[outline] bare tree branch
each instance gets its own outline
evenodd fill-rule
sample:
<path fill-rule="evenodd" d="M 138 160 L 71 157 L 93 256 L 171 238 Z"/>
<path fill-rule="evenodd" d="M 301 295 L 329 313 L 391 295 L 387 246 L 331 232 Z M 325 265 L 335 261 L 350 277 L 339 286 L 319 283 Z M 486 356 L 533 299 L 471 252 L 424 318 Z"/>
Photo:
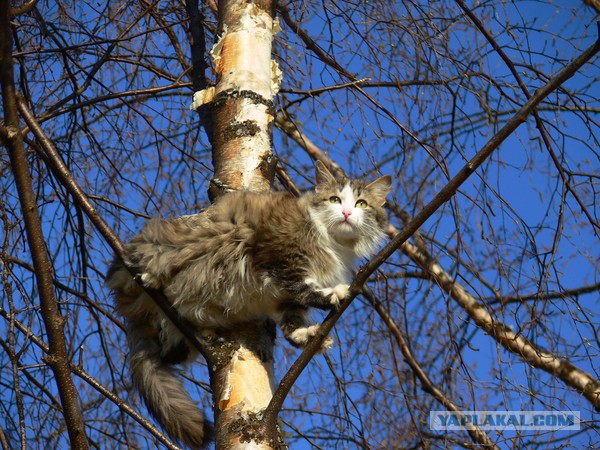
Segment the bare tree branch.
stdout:
<path fill-rule="evenodd" d="M 302 355 L 309 364 L 296 379 L 287 379 L 289 391 L 272 419 L 277 419 L 286 443 L 324 448 L 484 447 L 486 436 L 464 430 L 433 431 L 425 419 L 429 411 L 524 409 L 581 411 L 581 431 L 485 432 L 494 445 L 515 447 L 599 446 L 594 424 L 600 338 L 594 296 L 598 290 L 599 144 L 598 55 L 536 106 L 519 126 L 414 233 L 405 230 L 446 184 L 546 84 L 596 39 L 597 11 L 589 2 L 467 2 L 463 0 L 384 2 L 288 2 L 280 5 L 281 29 L 273 22 L 272 52 L 242 51 L 250 63 L 274 60 L 264 79 L 282 80 L 278 95 L 267 94 L 260 113 L 281 130 L 265 140 L 273 150 L 266 164 L 241 176 L 233 166 L 213 177 L 212 146 L 216 139 L 232 155 L 243 141 L 249 155 L 261 145 L 252 140 L 252 118 L 241 119 L 254 105 L 253 87 L 243 88 L 244 108 L 235 108 L 235 95 L 213 93 L 230 64 L 209 59 L 231 53 L 219 51 L 230 36 L 218 26 L 220 2 L 59 3 L 12 1 L 10 32 L 20 130 L 43 235 L 43 248 L 51 264 L 49 282 L 62 318 L 70 376 L 76 387 L 89 445 L 98 448 L 143 448 L 175 445 L 148 421 L 131 385 L 123 329 L 103 280 L 109 260 L 149 217 L 194 214 L 208 207 L 207 186 L 215 196 L 256 176 L 262 189 L 284 189 L 296 196 L 312 186 L 312 159 L 322 159 L 339 176 L 390 174 L 395 182 L 389 199 L 390 236 L 411 235 L 369 277 L 364 286 L 383 308 L 383 315 L 362 295 L 350 304 L 332 330 L 336 345 L 323 356 Z M 64 448 L 71 444 L 53 368 L 45 363 L 49 344 L 24 217 L 8 151 L 0 152 L 0 336 L 0 408 L 6 420 L 0 431 L 0 447 Z M 228 342 L 232 349 L 264 333 L 259 359 L 269 359 L 263 349 L 274 348 L 272 379 L 283 376 L 300 353 L 281 342 L 272 348 L 273 331 L 268 324 L 253 324 L 213 342 L 202 338 L 192 345 L 205 348 L 210 359 L 182 368 L 181 379 L 201 410 L 226 409 L 253 387 L 240 381 L 229 396 L 217 390 L 211 398 L 210 376 L 230 377 L 226 360 L 209 360 Z M 283 442 L 273 425 L 249 416 L 249 434 Z M 212 137 L 212 110 L 214 106 L 230 112 L 238 124 L 223 120 L 227 133 Z M 7 110 L 0 105 L 0 145 L 20 131 L 9 127 Z M 191 87 L 197 94 L 200 116 L 189 110 Z M 193 341 L 197 330 L 182 331 Z M 254 356 L 238 353 L 248 363 Z"/>
<path fill-rule="evenodd" d="M 321 326 L 319 332 L 295 362 L 280 383 L 266 412 L 267 417 L 275 413 L 281 406 L 287 394 L 298 377 L 310 360 L 311 352 L 315 351 L 356 296 L 370 275 L 390 256 L 407 241 L 432 214 L 455 194 L 458 189 L 518 126 L 522 124 L 540 102 L 560 86 L 600 50 L 600 40 L 593 44 L 533 95 L 529 100 L 501 129 L 438 193 L 379 253 L 360 269 L 352 284 L 349 295 L 340 306 L 340 309 L 329 314 Z M 588 375 L 580 371 L 570 364 L 562 364 L 554 357 L 540 358 L 536 352 L 531 352 L 511 347 L 521 355 L 527 355 L 537 367 L 544 367 L 584 394 L 597 409 L 600 402 L 600 384 Z M 484 309 L 470 305 L 468 311 L 479 319 L 480 326 L 492 327 L 493 335 L 504 343 L 513 342 L 516 334 L 505 325 L 495 323 L 489 316 L 483 317 Z M 452 280 L 448 280 L 447 288 L 458 289 Z M 432 266 L 425 268 L 431 270 Z"/>
<path fill-rule="evenodd" d="M 78 403 L 79 397 L 76 388 L 70 375 L 68 354 L 64 331 L 64 319 L 61 314 L 53 291 L 53 268 L 46 250 L 44 237 L 31 177 L 22 138 L 19 130 L 16 93 L 13 80 L 12 45 L 9 2 L 2 0 L 0 4 L 0 80 L 5 118 L 6 136 L 4 143 L 8 149 L 12 171 L 16 183 L 22 210 L 30 249 L 34 264 L 40 303 L 49 342 L 49 351 L 45 360 L 53 371 L 60 395 L 71 445 L 75 449 L 87 449 L 88 445 L 83 415 Z"/>

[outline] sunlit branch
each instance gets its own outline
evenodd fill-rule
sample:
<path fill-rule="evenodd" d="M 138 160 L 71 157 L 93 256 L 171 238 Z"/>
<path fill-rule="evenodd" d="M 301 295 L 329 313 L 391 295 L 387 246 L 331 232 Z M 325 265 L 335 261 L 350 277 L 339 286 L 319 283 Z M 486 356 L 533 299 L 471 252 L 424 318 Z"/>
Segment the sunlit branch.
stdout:
<path fill-rule="evenodd" d="M 420 381 L 422 389 L 433 397 L 445 407 L 448 411 L 459 412 L 464 411 L 439 388 L 435 385 L 421 365 L 416 359 L 411 349 L 409 344 L 393 319 L 383 306 L 368 288 L 363 288 L 362 295 L 367 299 L 391 332 L 403 356 L 404 360 L 409 366 L 414 374 Z M 490 436 L 478 427 L 470 423 L 467 430 L 473 441 L 488 448 L 499 449 L 491 439 Z"/>
<path fill-rule="evenodd" d="M 541 137 L 546 149 L 552 160 L 566 188 L 575 199 L 591 225 L 593 226 L 595 235 L 600 238 L 600 223 L 592 216 L 587 207 L 573 188 L 552 145 L 544 124 L 536 110 L 532 110 L 532 114 Z M 523 81 L 519 73 L 511 60 L 501 47 L 491 35 L 483 24 L 479 19 L 466 5 L 463 0 L 455 0 L 458 5 L 473 22 L 477 28 L 485 37 L 507 66 L 517 82 L 521 90 L 528 100 L 532 97 L 529 90 Z M 600 33 L 600 22 L 597 23 L 599 35 Z"/>
<path fill-rule="evenodd" d="M 537 105 L 574 74 L 600 50 L 600 41 L 596 41 L 535 93 L 528 101 L 438 193 L 383 249 L 361 268 L 352 284 L 349 295 L 342 303 L 339 310 L 329 313 L 319 330 L 319 334 L 311 341 L 283 378 L 266 412 L 267 415 L 273 415 L 279 410 L 289 390 L 295 381 L 311 359 L 311 353 L 315 351 L 352 301 L 371 274 L 400 247 L 407 244 L 408 239 L 417 231 L 434 212 L 454 195 L 462 184 L 466 181 L 518 126 L 522 124 Z M 453 294 L 454 299 L 469 299 L 463 306 L 482 328 L 487 329 L 501 343 L 537 367 L 543 368 L 583 394 L 596 408 L 600 409 L 600 384 L 588 374 L 578 369 L 569 362 L 560 360 L 552 355 L 541 352 L 524 339 L 517 345 L 513 345 L 519 337 L 505 325 L 494 321 L 484 309 L 437 264 L 423 267 L 435 275 L 444 289 Z"/>
<path fill-rule="evenodd" d="M 25 2 L 20 6 L 11 7 L 10 10 L 10 14 L 13 18 L 20 15 L 25 14 L 31 11 L 35 7 L 38 2 L 38 0 L 30 0 L 26 2 Z"/>

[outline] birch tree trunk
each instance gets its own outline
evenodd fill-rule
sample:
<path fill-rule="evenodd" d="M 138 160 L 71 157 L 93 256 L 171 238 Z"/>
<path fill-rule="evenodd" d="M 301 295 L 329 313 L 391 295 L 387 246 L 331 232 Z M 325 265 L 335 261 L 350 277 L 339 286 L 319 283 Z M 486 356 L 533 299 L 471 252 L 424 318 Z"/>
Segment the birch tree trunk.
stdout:
<path fill-rule="evenodd" d="M 213 113 L 214 130 L 213 161 L 215 172 L 209 191 L 211 198 L 216 198 L 220 192 L 233 189 L 246 189 L 256 191 L 269 191 L 274 176 L 275 162 L 271 149 L 274 114 L 273 98 L 278 89 L 280 73 L 276 63 L 271 60 L 272 35 L 277 31 L 277 23 L 273 19 L 273 4 L 270 0 L 253 2 L 234 0 L 219 1 L 219 15 L 218 40 L 211 51 L 217 76 L 217 85 L 195 93 L 192 107 L 196 109 L 209 102 Z"/>
<path fill-rule="evenodd" d="M 217 76 L 217 86 L 196 92 L 192 108 L 197 109 L 208 106 L 212 111 L 213 125 L 213 161 L 215 172 L 208 194 L 213 200 L 225 191 L 240 189 L 259 191 L 270 191 L 276 164 L 271 148 L 274 113 L 273 98 L 278 89 L 280 76 L 276 63 L 271 60 L 272 35 L 276 32 L 273 2 L 269 0 L 252 2 L 237 0 L 227 0 L 218 2 L 219 25 L 218 39 L 211 52 Z M 208 356 L 214 400 L 216 443 L 218 449 L 276 448 L 280 446 L 276 423 L 262 424 L 259 413 L 268 405 L 273 393 L 273 349 L 275 333 L 274 324 L 269 322 L 247 323 L 235 330 L 219 333 L 220 340 L 210 347 Z"/>

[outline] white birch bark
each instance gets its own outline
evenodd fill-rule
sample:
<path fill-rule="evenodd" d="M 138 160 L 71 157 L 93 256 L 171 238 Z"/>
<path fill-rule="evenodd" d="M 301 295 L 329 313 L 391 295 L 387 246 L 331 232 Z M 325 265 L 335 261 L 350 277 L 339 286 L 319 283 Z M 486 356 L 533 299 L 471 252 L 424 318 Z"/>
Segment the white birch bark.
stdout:
<path fill-rule="evenodd" d="M 208 104 L 213 116 L 213 161 L 215 172 L 208 194 L 213 198 L 228 190 L 241 189 L 256 191 L 270 191 L 276 165 L 272 150 L 272 126 L 274 119 L 274 96 L 278 90 L 281 74 L 276 63 L 270 58 L 273 35 L 279 28 L 273 17 L 274 6 L 271 1 L 224 0 L 218 3 L 219 21 L 219 37 L 211 52 L 217 77 L 216 86 L 194 93 L 193 110 Z M 273 334 L 264 323 L 242 324 L 238 330 L 230 330 L 220 333 L 221 343 L 212 347 L 215 353 L 209 362 L 217 362 L 211 369 L 215 416 L 216 445 L 218 449 L 271 449 L 279 439 L 276 424 L 262 424 L 260 412 L 267 406 L 273 395 Z"/>
<path fill-rule="evenodd" d="M 275 161 L 271 149 L 274 114 L 273 99 L 278 90 L 281 76 L 278 66 L 271 58 L 272 35 L 280 29 L 270 10 L 270 2 L 249 2 L 237 0 L 219 1 L 220 31 L 218 41 L 211 51 L 217 76 L 217 86 L 195 93 L 192 108 L 196 108 L 211 101 L 215 128 L 213 154 L 215 173 L 211 194 L 216 195 L 217 190 L 248 189 L 259 191 L 269 191 L 274 174 Z"/>

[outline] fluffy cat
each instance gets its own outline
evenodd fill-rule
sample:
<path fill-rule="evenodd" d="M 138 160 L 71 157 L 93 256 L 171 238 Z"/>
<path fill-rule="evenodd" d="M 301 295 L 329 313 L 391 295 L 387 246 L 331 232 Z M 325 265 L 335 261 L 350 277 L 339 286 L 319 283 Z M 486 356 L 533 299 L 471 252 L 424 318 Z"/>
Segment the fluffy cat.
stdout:
<path fill-rule="evenodd" d="M 361 181 L 334 177 L 321 162 L 317 162 L 315 191 L 296 199 L 285 193 L 257 193 L 238 191 L 225 194 L 203 213 L 171 220 L 151 219 L 124 249 L 124 264 L 138 269 L 142 283 L 149 287 L 162 290 L 182 317 L 198 330 L 232 326 L 240 322 L 269 317 L 279 324 L 287 340 L 297 347 L 304 347 L 316 333 L 319 325 L 307 325 L 306 312 L 310 306 L 326 310 L 335 308 L 348 292 L 348 283 L 356 258 L 371 256 L 384 236 L 386 217 L 383 205 L 391 187 L 391 176 L 384 176 L 368 184 Z M 193 448 L 201 447 L 206 440 L 207 422 L 182 385 L 172 366 L 198 356 L 174 326 L 131 276 L 121 261 L 116 258 L 108 272 L 107 284 L 114 292 L 118 312 L 126 319 L 131 368 L 134 382 L 152 414 L 173 438 Z M 326 338 L 322 350 L 331 347 L 332 338 Z"/>

